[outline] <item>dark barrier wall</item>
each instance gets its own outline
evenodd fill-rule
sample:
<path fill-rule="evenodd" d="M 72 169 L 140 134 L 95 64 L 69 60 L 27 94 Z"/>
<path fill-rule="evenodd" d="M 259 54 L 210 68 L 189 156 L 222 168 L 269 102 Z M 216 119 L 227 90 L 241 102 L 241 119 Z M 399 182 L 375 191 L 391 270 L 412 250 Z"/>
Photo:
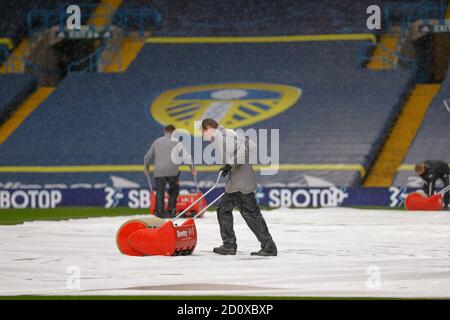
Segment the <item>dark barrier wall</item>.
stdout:
<path fill-rule="evenodd" d="M 450 35 L 447 33 L 438 33 L 434 34 L 429 34 L 420 38 L 414 43 L 416 50 L 416 54 L 418 66 L 417 71 L 417 81 L 420 83 L 437 83 L 441 82 L 445 79 L 448 67 L 448 61 L 450 54 Z"/>
<path fill-rule="evenodd" d="M 114 207 L 133 208 L 142 208 L 145 213 L 148 209 L 150 204 L 149 195 L 149 190 L 140 188 L 120 188 L 107 187 L 94 189 L 0 189 L 0 209 L 21 208 L 46 208 L 69 207 L 101 207 L 110 208 Z M 273 208 L 284 207 L 304 208 L 309 207 L 335 207 L 366 206 L 403 207 L 405 198 L 408 193 L 417 190 L 396 187 L 386 188 L 287 188 L 260 188 L 255 195 L 260 205 Z M 223 192 L 223 188 L 217 188 L 207 195 L 206 200 L 210 202 Z M 195 192 L 194 188 L 182 187 L 180 193 Z M 202 188 L 203 193 L 208 189 Z"/>

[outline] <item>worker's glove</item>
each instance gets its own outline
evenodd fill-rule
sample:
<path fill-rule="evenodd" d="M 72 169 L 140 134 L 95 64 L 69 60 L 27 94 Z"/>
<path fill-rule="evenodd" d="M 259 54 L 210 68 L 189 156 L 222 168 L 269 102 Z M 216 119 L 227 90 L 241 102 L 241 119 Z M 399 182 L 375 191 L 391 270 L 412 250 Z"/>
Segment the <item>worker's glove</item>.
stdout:
<path fill-rule="evenodd" d="M 227 164 L 225 165 L 220 169 L 222 173 L 220 174 L 224 177 L 226 177 L 229 173 L 232 167 L 230 166 L 232 165 Z"/>

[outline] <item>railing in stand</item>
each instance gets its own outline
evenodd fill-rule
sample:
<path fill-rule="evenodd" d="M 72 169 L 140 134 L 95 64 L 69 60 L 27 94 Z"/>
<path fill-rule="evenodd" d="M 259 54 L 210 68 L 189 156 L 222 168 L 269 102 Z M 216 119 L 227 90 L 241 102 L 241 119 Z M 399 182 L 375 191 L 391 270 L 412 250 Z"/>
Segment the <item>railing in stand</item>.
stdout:
<path fill-rule="evenodd" d="M 25 73 L 38 74 L 39 66 L 33 63 L 25 58 L 16 56 L 12 53 L 0 68 L 0 73 L 4 74 L 17 73 Z"/>
<path fill-rule="evenodd" d="M 394 51 L 379 44 L 375 45 L 372 43 L 366 43 L 360 47 L 358 54 L 358 66 L 361 67 L 365 66 L 370 61 L 381 61 L 382 67 L 389 69 L 396 69 L 399 64 L 410 69 L 415 70 L 416 66 L 416 60 L 400 55 L 398 51 Z M 373 57 L 372 53 L 377 47 L 381 49 L 382 53 L 381 56 Z"/>
<path fill-rule="evenodd" d="M 112 10 L 108 5 L 86 4 L 79 4 L 82 14 L 82 25 L 91 31 L 98 32 L 106 31 L 110 30 L 110 25 L 115 25 L 121 28 L 126 36 L 132 31 L 136 31 L 139 37 L 145 36 L 145 32 L 160 26 L 162 19 L 161 14 L 156 10 L 150 7 L 130 8 L 118 8 L 114 14 Z M 121 71 L 121 59 L 120 44 L 109 46 L 103 44 L 92 53 L 80 60 L 72 63 L 68 67 L 67 72 L 98 72 L 102 67 L 116 62 Z M 66 11 L 68 5 L 62 5 L 57 8 L 49 10 L 31 10 L 27 16 L 27 22 L 29 34 L 32 40 L 36 34 L 53 27 L 57 25 L 59 33 L 66 31 L 66 22 L 68 15 Z M 96 26 L 92 21 L 96 18 L 103 18 L 107 23 L 102 26 Z M 114 60 L 117 55 L 118 59 Z M 107 55 L 110 59 L 106 59 Z"/>
<path fill-rule="evenodd" d="M 8 57 L 10 53 L 10 50 L 6 47 L 2 45 L 0 45 L 0 66 L 7 61 Z"/>
<path fill-rule="evenodd" d="M 84 58 L 70 64 L 69 65 L 67 69 L 68 73 L 77 72 L 82 72 L 80 73 L 89 72 L 97 72 L 99 66 L 98 63 L 102 52 L 106 47 L 106 45 L 101 45 L 103 46 L 98 47 L 95 51 Z"/>

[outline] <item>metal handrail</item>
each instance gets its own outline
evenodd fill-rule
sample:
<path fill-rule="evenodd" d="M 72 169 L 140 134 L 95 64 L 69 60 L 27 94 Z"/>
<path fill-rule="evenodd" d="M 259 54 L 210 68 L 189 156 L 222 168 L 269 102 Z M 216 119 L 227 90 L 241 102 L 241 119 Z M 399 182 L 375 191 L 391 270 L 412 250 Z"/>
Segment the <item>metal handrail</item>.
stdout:
<path fill-rule="evenodd" d="M 155 26 L 161 25 L 162 16 L 157 10 L 149 7 L 137 8 L 119 8 L 114 13 L 111 7 L 107 4 L 78 4 L 81 10 L 88 8 L 89 13 L 83 17 L 86 22 L 82 24 L 93 30 L 98 31 L 99 26 L 96 26 L 91 22 L 93 18 L 102 17 L 108 22 L 99 28 L 109 29 L 111 25 L 116 24 L 120 27 L 128 34 L 131 28 L 131 24 L 137 22 L 138 26 L 138 36 L 144 36 L 147 27 L 146 22 L 150 19 Z M 36 9 L 30 10 L 27 15 L 27 24 L 30 37 L 34 40 L 34 34 L 40 31 L 56 26 L 59 28 L 59 32 L 66 31 L 66 19 L 68 15 L 66 12 L 67 4 L 61 5 L 54 9 L 46 9 L 48 10 Z M 117 62 L 120 70 L 121 68 L 121 52 L 120 46 L 110 46 L 102 45 L 92 53 L 77 61 L 70 64 L 67 69 L 68 72 L 96 72 L 101 65 L 107 65 L 113 63 L 115 56 L 118 56 Z M 110 60 L 107 61 L 102 54 L 106 50 L 114 50 Z M 87 63 L 87 66 L 81 70 L 77 70 L 79 66 Z M 100 8 L 104 10 L 96 10 Z"/>
<path fill-rule="evenodd" d="M 370 60 L 381 60 L 383 66 L 387 66 L 392 69 L 395 69 L 399 63 L 408 67 L 414 70 L 416 67 L 416 60 L 400 55 L 399 51 L 394 51 L 389 48 L 385 47 L 381 44 L 375 45 L 371 43 L 367 43 L 359 49 L 358 58 L 359 65 L 363 65 L 365 61 L 366 62 Z M 381 57 L 375 57 L 371 55 L 368 49 L 374 48 L 378 46 L 382 51 Z"/>
<path fill-rule="evenodd" d="M 104 44 L 99 47 L 92 53 L 85 57 L 77 61 L 70 64 L 67 68 L 68 73 L 77 72 L 83 73 L 86 72 L 96 72 L 99 65 L 100 56 L 107 46 L 108 45 Z M 75 68 L 87 62 L 87 66 L 83 69 L 82 70 L 78 70 Z"/>
<path fill-rule="evenodd" d="M 8 57 L 10 54 L 11 53 L 9 49 L 2 45 L 0 45 L 0 65 L 7 61 Z"/>

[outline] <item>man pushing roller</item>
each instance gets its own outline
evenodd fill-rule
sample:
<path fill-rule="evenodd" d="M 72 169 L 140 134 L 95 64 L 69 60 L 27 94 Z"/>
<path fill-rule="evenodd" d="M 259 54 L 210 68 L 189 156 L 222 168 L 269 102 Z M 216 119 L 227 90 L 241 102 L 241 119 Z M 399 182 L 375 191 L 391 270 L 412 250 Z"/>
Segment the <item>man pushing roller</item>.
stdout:
<path fill-rule="evenodd" d="M 436 185 L 436 181 L 440 179 L 442 182 L 445 189 L 450 183 L 450 171 L 448 163 L 444 161 L 436 160 L 428 160 L 418 163 L 415 167 L 415 171 L 424 181 L 423 191 L 430 197 L 435 193 Z M 443 198 L 444 202 L 444 208 L 448 208 L 450 195 L 450 191 L 445 193 Z"/>
<path fill-rule="evenodd" d="M 255 175 L 252 166 L 248 160 L 249 150 L 254 146 L 253 142 L 235 133 L 234 130 L 226 129 L 221 126 L 213 119 L 206 119 L 202 121 L 202 136 L 213 144 L 217 156 L 217 151 L 224 165 L 221 169 L 223 177 L 229 176 L 225 186 L 225 192 L 218 205 L 217 215 L 223 244 L 222 246 L 214 248 L 213 252 L 223 255 L 235 255 L 237 248 L 236 238 L 233 227 L 233 209 L 237 207 L 245 221 L 257 238 L 261 244 L 261 250 L 251 253 L 251 255 L 265 256 L 277 256 L 277 248 L 272 238 L 260 209 L 257 204 L 255 196 L 255 192 L 257 187 Z"/>

